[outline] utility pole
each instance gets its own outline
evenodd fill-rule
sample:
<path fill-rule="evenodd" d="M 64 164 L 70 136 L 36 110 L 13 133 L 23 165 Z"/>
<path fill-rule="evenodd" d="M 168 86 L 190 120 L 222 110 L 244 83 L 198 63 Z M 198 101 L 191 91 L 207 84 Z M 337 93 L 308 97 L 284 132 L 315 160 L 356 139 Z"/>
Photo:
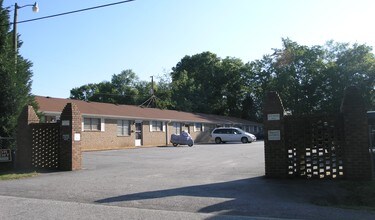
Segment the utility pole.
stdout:
<path fill-rule="evenodd" d="M 154 96 L 154 85 L 153 76 L 151 76 L 151 91 L 150 89 L 151 96 Z"/>
<path fill-rule="evenodd" d="M 150 95 L 152 96 L 140 105 L 138 106 L 141 107 L 148 107 L 155 108 L 156 106 L 156 102 L 158 98 L 155 95 L 154 85 L 153 76 L 151 76 L 151 84 Z"/>

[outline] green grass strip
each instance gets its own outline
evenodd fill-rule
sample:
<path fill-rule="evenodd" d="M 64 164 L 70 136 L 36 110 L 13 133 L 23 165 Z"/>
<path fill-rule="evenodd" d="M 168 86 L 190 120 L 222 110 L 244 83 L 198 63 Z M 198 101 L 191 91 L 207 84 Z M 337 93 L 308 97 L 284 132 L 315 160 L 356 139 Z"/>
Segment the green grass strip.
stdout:
<path fill-rule="evenodd" d="M 0 181 L 3 180 L 12 180 L 17 179 L 28 178 L 33 177 L 38 175 L 38 173 L 34 171 L 35 172 L 25 173 L 0 173 Z"/>

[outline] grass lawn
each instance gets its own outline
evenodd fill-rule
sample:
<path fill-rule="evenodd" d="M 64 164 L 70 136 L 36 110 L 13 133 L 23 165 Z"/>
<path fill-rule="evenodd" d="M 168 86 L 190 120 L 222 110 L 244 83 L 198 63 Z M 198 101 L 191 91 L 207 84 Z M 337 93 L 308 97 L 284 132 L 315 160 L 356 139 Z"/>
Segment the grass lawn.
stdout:
<path fill-rule="evenodd" d="M 311 202 L 318 205 L 328 206 L 332 206 L 344 208 L 355 209 L 359 209 L 375 211 L 375 180 L 370 181 L 360 181 L 356 182 L 352 181 L 347 181 L 339 182 L 338 185 L 339 188 L 343 189 L 343 195 L 331 195 L 315 199 Z"/>
<path fill-rule="evenodd" d="M 3 180 L 11 180 L 25 178 L 33 177 L 38 175 L 38 173 L 34 171 L 32 172 L 19 173 L 15 172 L 0 172 L 0 181 Z"/>

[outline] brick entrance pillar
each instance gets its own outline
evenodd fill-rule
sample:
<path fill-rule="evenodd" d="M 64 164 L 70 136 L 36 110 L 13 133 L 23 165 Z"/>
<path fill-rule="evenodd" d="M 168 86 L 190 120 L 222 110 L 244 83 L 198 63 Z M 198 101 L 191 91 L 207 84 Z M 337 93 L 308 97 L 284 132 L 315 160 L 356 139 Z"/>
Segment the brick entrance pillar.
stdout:
<path fill-rule="evenodd" d="M 342 100 L 341 110 L 344 120 L 344 128 L 345 132 L 344 137 L 344 148 L 345 156 L 344 160 L 345 170 L 344 176 L 348 179 L 355 179 L 370 180 L 372 177 L 372 168 L 369 149 L 368 123 L 364 101 L 357 88 L 353 86 L 346 89 L 343 101 Z"/>
<path fill-rule="evenodd" d="M 39 119 L 33 107 L 31 106 L 25 106 L 18 119 L 17 130 L 17 136 L 16 138 L 17 142 L 17 146 L 15 162 L 15 169 L 33 169 L 32 162 L 32 130 L 29 125 L 33 123 L 39 123 Z"/>
<path fill-rule="evenodd" d="M 81 135 L 82 117 L 80 111 L 74 103 L 68 103 L 65 107 L 62 113 L 60 118 L 61 128 L 61 137 L 59 158 L 60 170 L 70 171 L 77 170 L 81 169 L 82 162 L 81 147 Z"/>
<path fill-rule="evenodd" d="M 265 137 L 264 144 L 265 142 L 265 173 L 267 177 L 271 177 L 284 178 L 287 176 L 287 152 L 284 141 L 284 128 L 283 123 L 284 113 L 284 109 L 278 93 L 272 91 L 267 93 L 264 101 L 263 112 L 264 133 Z"/>

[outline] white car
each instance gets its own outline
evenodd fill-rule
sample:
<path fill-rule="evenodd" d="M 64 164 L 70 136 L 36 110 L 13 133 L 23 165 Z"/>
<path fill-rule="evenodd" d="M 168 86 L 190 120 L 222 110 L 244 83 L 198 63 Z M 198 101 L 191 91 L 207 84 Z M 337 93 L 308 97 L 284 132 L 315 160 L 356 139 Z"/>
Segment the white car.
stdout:
<path fill-rule="evenodd" d="M 250 133 L 244 131 L 238 128 L 232 127 L 223 127 L 219 128 L 215 128 L 211 133 L 211 139 L 215 141 L 215 143 L 219 144 L 220 143 L 231 142 L 235 142 L 250 143 L 254 141 L 256 141 L 256 136 Z"/>

